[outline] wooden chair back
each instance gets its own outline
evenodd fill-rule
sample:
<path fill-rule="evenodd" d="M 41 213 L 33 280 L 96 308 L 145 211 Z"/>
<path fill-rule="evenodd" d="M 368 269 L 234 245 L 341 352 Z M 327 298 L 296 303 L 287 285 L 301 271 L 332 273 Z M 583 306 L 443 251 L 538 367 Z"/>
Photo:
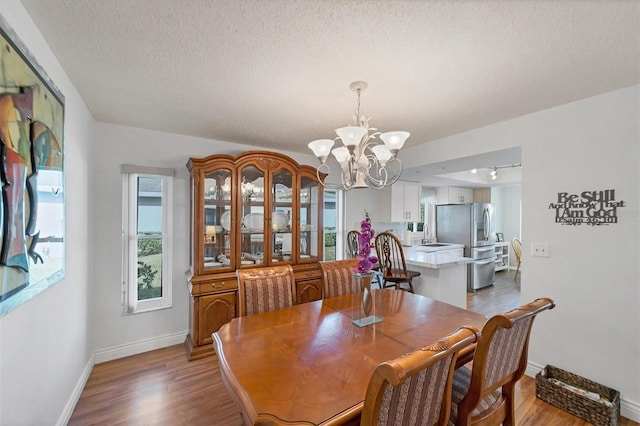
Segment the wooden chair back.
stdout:
<path fill-rule="evenodd" d="M 356 230 L 348 231 L 347 237 L 347 241 L 348 255 L 351 258 L 357 258 L 359 251 L 359 244 L 358 239 L 360 235 L 360 232 Z"/>
<path fill-rule="evenodd" d="M 413 292 L 412 279 L 420 274 L 419 272 L 409 271 L 406 265 L 403 248 L 401 242 L 394 234 L 388 232 L 384 232 L 377 235 L 375 239 L 375 245 L 383 280 L 382 288 L 391 286 L 387 284 L 390 283 L 397 288 L 401 288 L 399 283 L 408 283 L 410 292 Z"/>
<path fill-rule="evenodd" d="M 290 264 L 276 266 L 246 269 L 241 269 L 237 271 L 238 282 L 239 286 L 239 312 L 240 316 L 251 315 L 283 308 L 294 305 L 295 289 L 295 279 L 293 270 Z"/>
<path fill-rule="evenodd" d="M 452 334 L 431 345 L 416 350 L 403 356 L 381 364 L 376 368 L 369 382 L 365 398 L 361 420 L 361 426 L 383 425 L 446 425 L 449 419 L 452 377 L 459 351 L 477 341 L 479 337 L 479 331 L 472 327 L 462 327 Z"/>
<path fill-rule="evenodd" d="M 547 309 L 552 309 L 555 305 L 554 301 L 548 298 L 541 298 L 503 314 L 492 316 L 483 328 L 481 337 L 476 345 L 472 369 L 461 367 L 454 374 L 452 414 L 451 421 L 458 425 L 480 424 L 485 425 L 515 425 L 514 412 L 515 412 L 514 401 L 515 384 L 523 375 L 527 366 L 529 338 L 533 322 L 537 314 Z"/>
<path fill-rule="evenodd" d="M 521 264 L 521 241 L 517 238 L 513 238 L 511 242 L 512 249 L 514 254 L 517 266 L 516 272 L 513 280 L 517 280 L 517 276 L 519 272 Z"/>
<path fill-rule="evenodd" d="M 330 298 L 352 293 L 352 280 L 353 270 L 357 265 L 357 259 L 345 259 L 347 260 L 330 261 L 320 262 L 323 281 L 323 298 Z"/>

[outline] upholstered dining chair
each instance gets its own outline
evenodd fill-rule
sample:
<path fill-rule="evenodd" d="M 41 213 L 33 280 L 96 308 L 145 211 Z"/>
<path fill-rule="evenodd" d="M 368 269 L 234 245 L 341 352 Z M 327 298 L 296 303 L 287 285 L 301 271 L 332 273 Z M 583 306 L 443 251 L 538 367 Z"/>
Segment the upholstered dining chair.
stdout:
<path fill-rule="evenodd" d="M 521 241 L 517 238 L 513 238 L 511 242 L 511 243 L 517 266 L 516 272 L 513 280 L 517 280 L 517 277 L 520 270 L 521 262 Z"/>
<path fill-rule="evenodd" d="M 324 261 L 320 262 L 323 282 L 323 298 L 330 298 L 352 293 L 352 280 L 353 270 L 357 265 L 357 259 L 345 259 L 347 260 L 329 261 Z"/>
<path fill-rule="evenodd" d="M 358 256 L 359 248 L 358 237 L 360 236 L 360 232 L 356 230 L 352 230 L 347 233 L 347 251 L 348 257 L 352 258 L 356 258 Z"/>
<path fill-rule="evenodd" d="M 382 281 L 381 288 L 393 286 L 397 289 L 407 290 L 414 294 L 412 282 L 413 278 L 420 276 L 420 272 L 408 270 L 406 264 L 404 254 L 400 240 L 393 234 L 388 232 L 384 232 L 377 235 L 375 239 L 376 250 L 382 275 Z M 401 283 L 408 283 L 408 288 L 401 287 Z"/>
<path fill-rule="evenodd" d="M 241 317 L 288 307 L 294 305 L 295 291 L 295 280 L 293 270 L 290 264 L 266 267 L 237 270 L 237 274 L 239 287 L 239 313 Z"/>
<path fill-rule="evenodd" d="M 475 349 L 472 368 L 462 366 L 455 371 L 453 382 L 450 425 L 464 426 L 469 425 L 494 425 L 515 426 L 515 383 L 522 378 L 527 366 L 529 337 L 534 319 L 539 312 L 556 307 L 554 301 L 548 298 L 541 298 L 503 314 L 493 316 L 485 324 Z"/>
<path fill-rule="evenodd" d="M 479 337 L 479 331 L 472 327 L 463 327 L 433 344 L 416 350 L 393 360 L 379 364 L 373 373 L 368 385 L 361 417 L 361 426 L 384 425 L 446 425 L 449 417 L 452 378 L 456 363 L 456 359 L 460 350 L 476 342 Z"/>

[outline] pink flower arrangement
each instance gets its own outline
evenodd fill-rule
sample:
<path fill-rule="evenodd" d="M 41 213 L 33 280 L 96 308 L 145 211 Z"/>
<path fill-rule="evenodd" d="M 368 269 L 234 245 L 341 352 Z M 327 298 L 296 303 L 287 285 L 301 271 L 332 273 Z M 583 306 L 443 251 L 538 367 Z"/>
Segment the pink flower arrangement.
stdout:
<path fill-rule="evenodd" d="M 361 227 L 360 234 L 358 238 L 359 250 L 357 258 L 358 260 L 358 265 L 352 270 L 356 273 L 370 273 L 374 264 L 378 262 L 378 258 L 371 254 L 371 250 L 370 243 L 375 235 L 374 229 L 372 228 L 368 212 L 365 211 L 365 218 L 361 223 Z"/>

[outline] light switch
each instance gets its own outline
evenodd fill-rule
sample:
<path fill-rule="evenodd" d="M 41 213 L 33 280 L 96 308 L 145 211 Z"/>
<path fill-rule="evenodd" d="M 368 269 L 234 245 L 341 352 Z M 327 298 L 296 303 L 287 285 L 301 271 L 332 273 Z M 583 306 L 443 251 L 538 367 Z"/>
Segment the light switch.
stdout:
<path fill-rule="evenodd" d="M 531 248 L 531 255 L 537 257 L 549 257 L 549 252 L 548 243 L 532 243 Z"/>

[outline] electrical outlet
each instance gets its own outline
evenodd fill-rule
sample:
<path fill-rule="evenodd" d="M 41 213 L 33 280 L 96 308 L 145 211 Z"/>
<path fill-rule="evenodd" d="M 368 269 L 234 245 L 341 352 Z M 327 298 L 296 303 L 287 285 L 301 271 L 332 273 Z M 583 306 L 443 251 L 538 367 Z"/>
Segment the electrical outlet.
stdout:
<path fill-rule="evenodd" d="M 537 257 L 549 257 L 549 252 L 548 243 L 532 243 L 531 248 L 531 255 Z"/>

